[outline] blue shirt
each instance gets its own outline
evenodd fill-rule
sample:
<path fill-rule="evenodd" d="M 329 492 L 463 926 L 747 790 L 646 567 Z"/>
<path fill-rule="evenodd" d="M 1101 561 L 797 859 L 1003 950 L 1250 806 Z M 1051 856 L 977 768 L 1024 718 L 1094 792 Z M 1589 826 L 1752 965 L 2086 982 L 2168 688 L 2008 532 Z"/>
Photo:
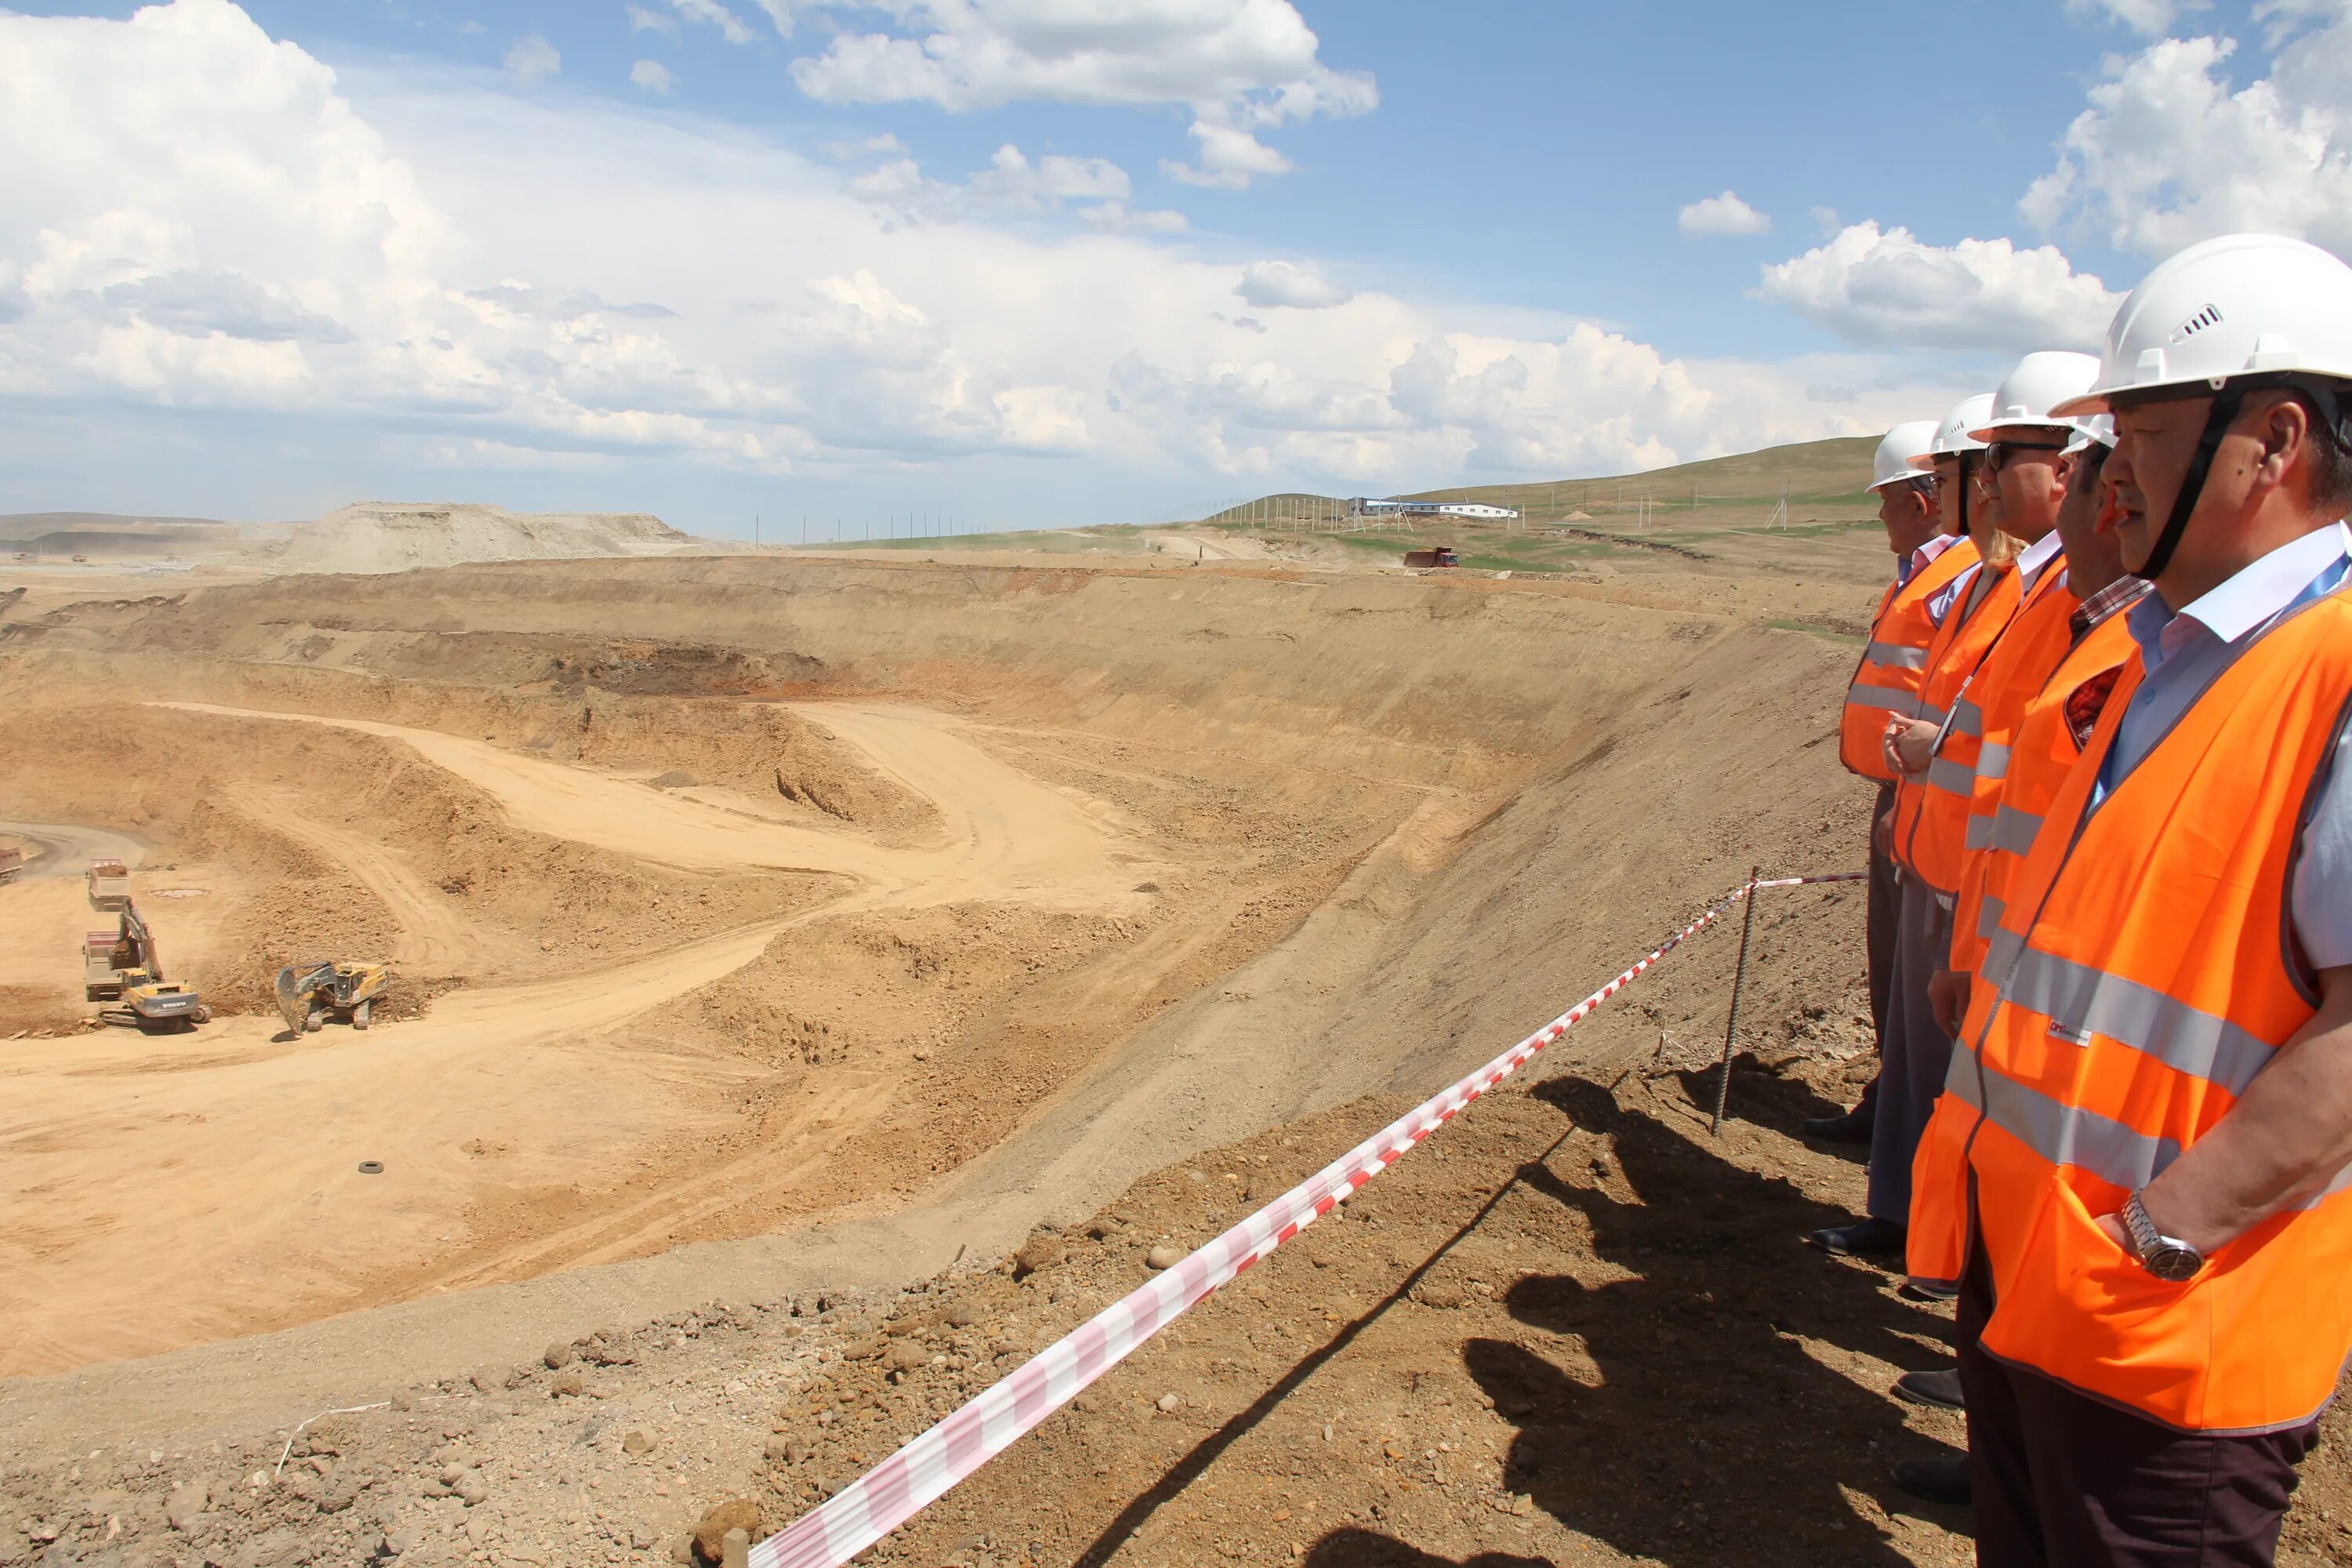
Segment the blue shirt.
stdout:
<path fill-rule="evenodd" d="M 2127 708 L 2094 791 L 2094 808 L 2140 763 L 2191 706 L 2251 645 L 2256 634 L 2290 611 L 2341 588 L 2352 574 L 2352 531 L 2340 521 L 2275 549 L 2177 613 L 2152 593 L 2127 612 L 2127 626 L 2139 648 L 2145 674 Z M 2352 745 L 2339 736 L 2337 757 L 2314 808 L 2294 873 L 2289 912 L 2306 957 L 2321 970 L 2352 964 Z"/>

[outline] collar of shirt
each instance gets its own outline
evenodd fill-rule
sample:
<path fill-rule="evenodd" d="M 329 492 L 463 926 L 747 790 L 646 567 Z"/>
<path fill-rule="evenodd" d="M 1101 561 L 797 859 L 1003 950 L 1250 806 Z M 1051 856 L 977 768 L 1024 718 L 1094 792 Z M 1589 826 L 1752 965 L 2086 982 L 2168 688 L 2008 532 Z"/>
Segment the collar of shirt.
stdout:
<path fill-rule="evenodd" d="M 1898 568 L 1898 584 L 1905 584 L 1959 541 L 1959 535 L 1939 534 L 1911 552 L 1909 556 L 1901 559 Z"/>
<path fill-rule="evenodd" d="M 2232 645 L 2298 602 L 2326 576 L 2341 577 L 2340 568 L 2352 557 L 2352 530 L 2340 521 L 2302 536 L 2270 552 L 2175 614 L 2158 595 L 2150 594 L 2131 610 L 2128 625 L 2150 673 L 2200 631 Z"/>
<path fill-rule="evenodd" d="M 2148 584 L 2136 577 L 2125 574 L 2083 600 L 2069 618 L 2074 641 L 2078 642 L 2093 629 L 2136 603 L 2148 589 Z"/>
<path fill-rule="evenodd" d="M 2053 528 L 2039 541 L 2026 547 L 2016 559 L 2021 592 L 2030 594 L 2043 570 L 2063 552 L 2063 541 Z"/>

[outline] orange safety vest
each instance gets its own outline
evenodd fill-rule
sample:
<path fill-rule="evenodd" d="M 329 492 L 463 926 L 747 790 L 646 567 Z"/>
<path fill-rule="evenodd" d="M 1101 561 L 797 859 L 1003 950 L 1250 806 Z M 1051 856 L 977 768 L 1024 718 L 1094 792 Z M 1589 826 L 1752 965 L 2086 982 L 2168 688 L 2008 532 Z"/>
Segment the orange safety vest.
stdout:
<path fill-rule="evenodd" d="M 1841 726 L 1840 758 L 1848 771 L 1883 784 L 1894 779 L 1882 752 L 1881 739 L 1888 714 L 1918 717 L 1917 698 L 1928 662 L 1927 651 L 1939 629 L 1927 612 L 1928 602 L 1979 557 L 1974 542 L 1964 538 L 1955 542 L 1906 582 L 1890 585 L 1883 594 L 1867 644 L 1846 695 Z"/>
<path fill-rule="evenodd" d="M 2210 1131 L 2318 1008 L 2318 979 L 2294 941 L 2288 910 L 2295 847 L 2310 794 L 2352 719 L 2352 593 L 2339 591 L 2291 613 L 2254 640 L 2094 812 L 2088 799 L 2144 666 L 2126 665 L 2084 756 L 2052 802 L 1988 953 L 1945 1089 L 1976 1112 L 1965 1160 L 1996 1302 L 1980 1341 L 1990 1354 L 2182 1431 L 2244 1435 L 2301 1426 L 2328 1401 L 2352 1344 L 2352 1171 L 2217 1249 L 2192 1280 L 2169 1284 L 2148 1274 L 2095 1224 Z"/>
<path fill-rule="evenodd" d="M 1964 617 L 1965 602 L 1948 616 L 1931 649 L 1917 717 L 1944 726 L 1927 772 L 1898 781 L 1893 843 L 1895 857 L 1906 869 L 1938 892 L 1949 896 L 1958 889 L 1968 806 L 1973 792 L 1974 768 L 1980 740 L 1980 718 L 1951 710 L 2020 608 L 2019 572 L 2012 565 L 1986 568 L 1996 574 L 1989 586 L 1971 581 L 1966 595 L 1978 603 Z"/>
<path fill-rule="evenodd" d="M 1949 965 L 1955 972 L 1974 973 L 1982 950 L 1978 923 L 1985 863 L 1993 843 L 1991 832 L 2021 716 L 2067 655 L 2072 637 L 2071 618 L 2082 600 L 2063 580 L 2063 562 L 2052 562 L 1955 708 L 1954 730 L 1975 726 L 1980 736 L 1963 832 L 1962 855 Z"/>
<path fill-rule="evenodd" d="M 2004 775 L 1978 795 L 1969 823 L 1969 843 L 1978 845 L 1979 826 L 1991 825 L 1982 847 L 1970 855 L 1957 908 L 1950 967 L 1975 974 L 2051 803 L 2081 757 L 2074 710 L 2085 698 L 2113 700 L 2109 689 L 2136 652 L 2125 616 L 2117 613 L 2093 628 L 2063 658 L 2011 731 Z M 1916 1280 L 1956 1286 L 1965 1260 L 1965 1153 L 1978 1117 L 1972 1104 L 1948 1093 L 1937 1099 L 1914 1158 L 1912 1204 L 1906 1244 L 1906 1270 Z M 1979 756 L 1979 781 L 1991 764 L 1992 741 Z"/>

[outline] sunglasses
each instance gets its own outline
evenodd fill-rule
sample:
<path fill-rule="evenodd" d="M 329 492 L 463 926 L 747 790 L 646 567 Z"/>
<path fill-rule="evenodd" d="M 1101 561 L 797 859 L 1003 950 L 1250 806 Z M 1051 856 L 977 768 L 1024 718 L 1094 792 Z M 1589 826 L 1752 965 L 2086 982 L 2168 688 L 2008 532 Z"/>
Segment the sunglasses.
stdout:
<path fill-rule="evenodd" d="M 2065 443 L 2032 443 L 1997 440 L 1988 444 L 1982 453 L 1982 469 L 1988 478 L 1997 475 L 2019 454 L 2032 452 L 2063 452 Z"/>

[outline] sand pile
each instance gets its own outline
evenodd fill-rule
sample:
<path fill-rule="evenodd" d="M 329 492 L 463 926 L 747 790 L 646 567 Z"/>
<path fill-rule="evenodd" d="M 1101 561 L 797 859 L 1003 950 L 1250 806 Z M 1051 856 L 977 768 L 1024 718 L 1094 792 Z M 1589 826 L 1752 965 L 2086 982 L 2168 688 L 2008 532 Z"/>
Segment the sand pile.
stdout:
<path fill-rule="evenodd" d="M 280 571 L 302 573 L 384 574 L 476 562 L 661 554 L 695 543 L 693 538 L 645 513 L 517 513 L 482 504 L 361 502 L 330 512 L 281 543 L 262 547 L 259 557 Z"/>

